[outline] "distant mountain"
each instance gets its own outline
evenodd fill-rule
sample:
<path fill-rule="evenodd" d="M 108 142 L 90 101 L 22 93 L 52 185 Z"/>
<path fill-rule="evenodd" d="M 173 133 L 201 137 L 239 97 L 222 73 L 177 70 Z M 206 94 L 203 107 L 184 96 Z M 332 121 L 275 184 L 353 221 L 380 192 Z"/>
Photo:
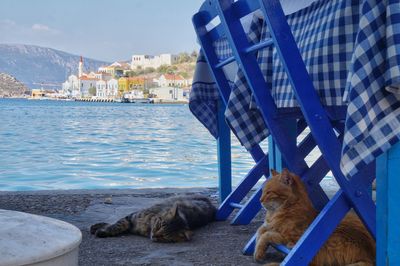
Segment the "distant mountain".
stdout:
<path fill-rule="evenodd" d="M 57 84 L 60 88 L 62 81 L 63 83 L 70 74 L 77 74 L 79 60 L 79 56 L 53 49 L 31 45 L 11 44 L 0 44 L 0 72 L 6 73 L 13 76 L 30 88 L 36 88 L 41 86 L 41 84 Z M 105 62 L 92 59 L 84 58 L 84 71 L 95 71 L 100 66 L 109 64 L 109 62 Z"/>
<path fill-rule="evenodd" d="M 9 75 L 4 73 L 0 73 L 0 97 L 19 97 L 23 96 L 28 89 L 26 86 L 13 77 Z"/>

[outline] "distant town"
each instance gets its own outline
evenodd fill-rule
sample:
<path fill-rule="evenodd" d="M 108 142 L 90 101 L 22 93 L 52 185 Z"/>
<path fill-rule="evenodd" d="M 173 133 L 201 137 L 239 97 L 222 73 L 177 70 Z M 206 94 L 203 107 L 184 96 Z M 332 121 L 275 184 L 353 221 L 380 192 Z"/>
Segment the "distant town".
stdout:
<path fill-rule="evenodd" d="M 84 60 L 81 55 L 76 74 L 71 74 L 63 84 L 60 90 L 47 90 L 43 88 L 32 89 L 30 99 L 45 99 L 64 100 L 87 101 L 112 102 L 145 103 L 187 103 L 191 87 L 195 60 L 197 56 L 196 51 L 191 54 L 184 53 L 177 55 L 170 54 L 152 55 L 133 55 L 131 62 L 115 62 L 109 65 L 99 67 L 96 71 L 84 72 L 85 64 Z"/>

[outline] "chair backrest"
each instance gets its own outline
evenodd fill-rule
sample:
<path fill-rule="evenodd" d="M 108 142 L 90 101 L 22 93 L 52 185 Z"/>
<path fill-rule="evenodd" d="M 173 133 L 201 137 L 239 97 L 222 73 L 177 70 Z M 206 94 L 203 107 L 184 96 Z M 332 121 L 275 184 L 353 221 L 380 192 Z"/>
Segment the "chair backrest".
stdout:
<path fill-rule="evenodd" d="M 227 79 L 226 73 L 222 69 L 236 61 L 234 55 L 230 49 L 228 39 L 227 41 L 226 29 L 221 22 L 219 14 L 219 2 L 215 0 L 206 0 L 202 5 L 198 12 L 193 16 L 192 21 L 198 37 L 198 39 L 212 72 L 220 90 L 222 100 L 226 106 L 231 89 L 229 83 L 225 82 Z M 242 18 L 261 8 L 260 7 L 257 1 L 253 1 L 253 4 L 249 4 L 243 1 L 225 0 L 223 4 L 234 7 L 233 8 Z M 222 56 L 221 53 L 222 49 L 224 51 Z"/>

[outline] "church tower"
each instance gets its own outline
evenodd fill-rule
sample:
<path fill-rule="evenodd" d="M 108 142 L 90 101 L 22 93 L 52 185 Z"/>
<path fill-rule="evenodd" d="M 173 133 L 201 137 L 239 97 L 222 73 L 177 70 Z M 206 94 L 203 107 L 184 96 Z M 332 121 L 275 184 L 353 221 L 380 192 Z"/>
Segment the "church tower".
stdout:
<path fill-rule="evenodd" d="M 80 60 L 78 70 L 78 78 L 80 78 L 83 74 L 83 60 L 82 56 L 80 56 Z"/>

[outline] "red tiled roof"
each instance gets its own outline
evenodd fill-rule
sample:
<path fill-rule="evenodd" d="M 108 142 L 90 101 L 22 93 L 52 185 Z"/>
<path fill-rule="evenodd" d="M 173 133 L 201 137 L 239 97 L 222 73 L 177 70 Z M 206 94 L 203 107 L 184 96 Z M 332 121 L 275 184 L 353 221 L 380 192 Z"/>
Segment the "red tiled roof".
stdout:
<path fill-rule="evenodd" d="M 86 76 L 82 76 L 78 79 L 83 80 L 90 80 L 97 81 L 100 79 L 87 77 Z"/>
<path fill-rule="evenodd" d="M 184 80 L 184 79 L 181 75 L 165 74 L 164 75 L 165 79 L 168 80 Z"/>

